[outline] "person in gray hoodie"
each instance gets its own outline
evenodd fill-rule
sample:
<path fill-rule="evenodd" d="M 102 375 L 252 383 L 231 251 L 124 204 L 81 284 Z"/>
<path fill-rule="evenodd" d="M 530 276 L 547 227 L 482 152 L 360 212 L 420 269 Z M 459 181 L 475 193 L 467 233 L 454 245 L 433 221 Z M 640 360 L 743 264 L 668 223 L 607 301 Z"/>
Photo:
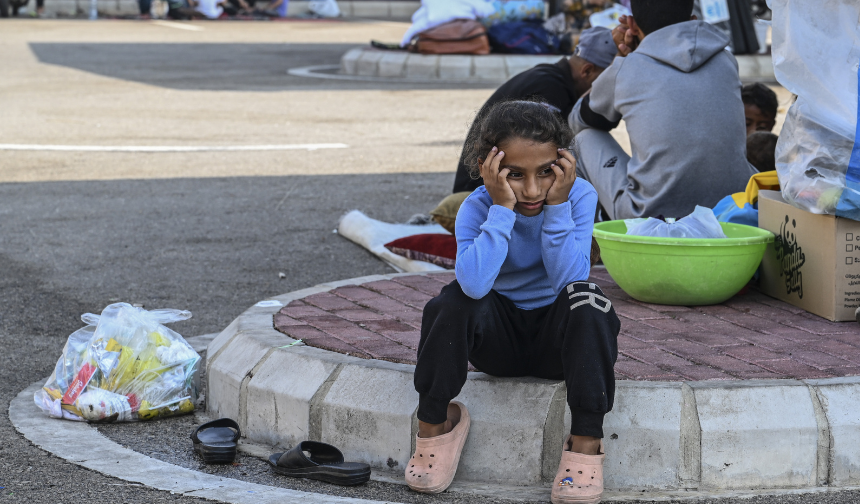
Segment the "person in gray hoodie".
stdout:
<path fill-rule="evenodd" d="M 723 196 L 744 190 L 755 170 L 746 160 L 746 135 L 737 60 L 726 49 L 729 39 L 714 27 L 691 16 L 694 0 L 631 0 L 632 17 L 626 17 L 613 34 L 619 52 L 613 63 L 594 82 L 591 92 L 580 99 L 570 113 L 568 121 L 575 134 L 573 149 L 577 162 L 577 173 L 597 189 L 600 204 L 611 219 L 622 219 L 659 216 L 679 218 L 692 213 L 696 205 L 712 208 Z M 617 126 L 623 117 L 629 134 L 632 156 L 628 156 L 608 132 Z"/>

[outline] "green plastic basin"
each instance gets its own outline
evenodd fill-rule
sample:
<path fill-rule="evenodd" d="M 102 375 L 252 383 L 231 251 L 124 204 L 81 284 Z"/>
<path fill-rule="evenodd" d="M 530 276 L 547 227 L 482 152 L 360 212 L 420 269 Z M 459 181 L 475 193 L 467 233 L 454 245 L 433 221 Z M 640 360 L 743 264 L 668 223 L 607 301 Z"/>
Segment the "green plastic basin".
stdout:
<path fill-rule="evenodd" d="M 753 276 L 760 263 L 767 245 L 775 239 L 770 231 L 738 224 L 721 223 L 726 239 L 661 238 L 626 235 L 626 226 L 623 220 L 595 223 L 594 236 L 601 249 L 601 256 L 608 272 L 620 287 L 633 298 L 647 303 L 690 306 L 718 304 L 728 299 L 741 290 Z"/>

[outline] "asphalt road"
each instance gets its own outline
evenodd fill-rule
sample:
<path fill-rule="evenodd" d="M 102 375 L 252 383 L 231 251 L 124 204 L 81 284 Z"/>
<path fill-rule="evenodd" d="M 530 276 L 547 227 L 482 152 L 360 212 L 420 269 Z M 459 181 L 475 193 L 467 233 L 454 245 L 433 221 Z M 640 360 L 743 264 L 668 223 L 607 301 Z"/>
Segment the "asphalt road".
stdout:
<path fill-rule="evenodd" d="M 18 391 L 50 374 L 68 334 L 81 326 L 80 315 L 121 300 L 156 308 L 189 309 L 194 317 L 172 327 L 187 336 L 219 331 L 250 305 L 263 298 L 328 281 L 391 271 L 368 253 L 332 233 L 339 216 L 355 207 L 381 220 L 397 222 L 430 209 L 449 191 L 459 148 L 470 116 L 492 90 L 334 82 L 286 76 L 288 66 L 336 63 L 344 49 L 373 37 L 395 41 L 406 25 L 395 23 L 330 23 L 326 24 L 210 23 L 201 33 L 176 30 L 147 23 L 3 20 L 0 25 L 0 143 L 44 143 L 70 145 L 186 145 L 345 142 L 352 147 L 338 151 L 259 153 L 67 153 L 0 151 L 0 404 L 5 409 Z M 0 501 L 36 504 L 108 502 L 204 502 L 126 484 L 62 461 L 34 447 L 14 431 L 4 413 L 0 418 Z M 860 501 L 860 493 L 841 493 L 759 498 L 742 502 L 845 503 Z"/>

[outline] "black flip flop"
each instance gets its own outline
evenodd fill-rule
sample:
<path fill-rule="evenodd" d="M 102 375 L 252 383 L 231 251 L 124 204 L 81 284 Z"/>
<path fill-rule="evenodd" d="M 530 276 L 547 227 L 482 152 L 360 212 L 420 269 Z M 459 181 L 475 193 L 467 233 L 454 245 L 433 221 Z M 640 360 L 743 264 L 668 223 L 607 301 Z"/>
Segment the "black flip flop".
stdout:
<path fill-rule="evenodd" d="M 303 441 L 287 452 L 272 454 L 268 460 L 274 471 L 280 474 L 292 477 L 313 479 L 344 486 L 351 486 L 366 483 L 370 478 L 370 468 L 368 464 L 353 462 L 345 462 L 342 453 L 336 448 L 325 443 L 310 441 Z M 304 452 L 308 452 L 310 457 L 306 456 Z"/>
<path fill-rule="evenodd" d="M 237 449 L 237 442 L 241 435 L 239 426 L 233 419 L 223 418 L 200 425 L 191 435 L 195 452 L 199 453 L 206 464 L 221 463 L 230 463 L 235 460 Z"/>

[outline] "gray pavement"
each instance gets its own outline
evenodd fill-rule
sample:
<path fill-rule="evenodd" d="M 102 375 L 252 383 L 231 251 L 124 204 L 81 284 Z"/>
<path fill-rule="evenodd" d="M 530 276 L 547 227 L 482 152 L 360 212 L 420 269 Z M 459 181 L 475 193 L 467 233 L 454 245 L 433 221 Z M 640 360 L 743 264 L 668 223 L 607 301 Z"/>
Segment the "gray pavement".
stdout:
<path fill-rule="evenodd" d="M 470 116 L 491 91 L 447 88 L 381 89 L 378 84 L 334 83 L 288 77 L 270 69 L 296 64 L 337 64 L 338 47 L 324 54 L 311 51 L 286 63 L 283 51 L 267 44 L 360 44 L 372 37 L 392 39 L 406 27 L 403 23 L 307 24 L 297 25 L 211 23 L 201 33 L 176 30 L 146 23 L 1 20 L 0 47 L 4 53 L 0 82 L 0 140 L 9 143 L 188 145 L 218 142 L 245 144 L 342 141 L 354 147 L 347 153 L 187 154 L 88 154 L 0 152 L 0 402 L 4 410 L 20 390 L 49 374 L 69 333 L 81 326 L 79 316 L 121 299 L 151 308 L 189 308 L 195 317 L 173 327 L 186 336 L 217 332 L 258 299 L 329 281 L 391 271 L 374 257 L 331 233 L 339 214 L 356 207 L 376 218 L 397 222 L 430 208 L 449 191 L 458 148 Z M 67 463 L 33 446 L 13 429 L 5 412 L 0 418 L 0 501 L 54 504 L 58 502 L 207 502 L 144 488 Z M 743 502 L 838 503 L 860 502 L 860 493 L 845 492 L 795 496 L 759 497 Z M 263 44 L 259 46 L 188 52 L 183 44 Z M 160 61 L 147 63 L 140 44 L 168 44 Z M 256 59 L 241 72 L 230 72 L 250 51 Z M 73 44 L 112 43 L 105 53 Z"/>

